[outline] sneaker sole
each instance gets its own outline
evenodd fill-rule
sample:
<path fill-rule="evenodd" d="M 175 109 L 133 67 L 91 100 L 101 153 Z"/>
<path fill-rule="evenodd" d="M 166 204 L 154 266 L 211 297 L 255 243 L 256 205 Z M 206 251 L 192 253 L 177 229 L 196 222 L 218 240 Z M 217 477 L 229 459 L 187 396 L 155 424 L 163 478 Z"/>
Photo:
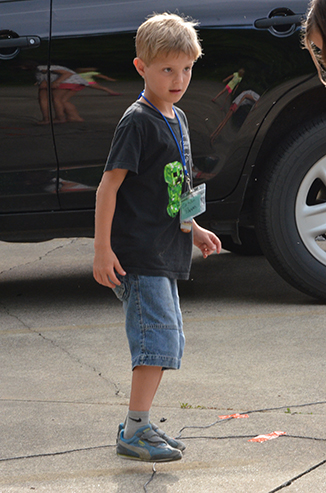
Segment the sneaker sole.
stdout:
<path fill-rule="evenodd" d="M 133 460 L 137 461 L 154 463 L 161 462 L 170 462 L 180 460 L 182 459 L 182 455 L 178 457 L 173 458 L 169 458 L 151 459 L 149 457 L 149 459 L 132 456 L 128 455 L 124 455 L 119 453 L 117 453 L 117 456 L 125 460 Z"/>

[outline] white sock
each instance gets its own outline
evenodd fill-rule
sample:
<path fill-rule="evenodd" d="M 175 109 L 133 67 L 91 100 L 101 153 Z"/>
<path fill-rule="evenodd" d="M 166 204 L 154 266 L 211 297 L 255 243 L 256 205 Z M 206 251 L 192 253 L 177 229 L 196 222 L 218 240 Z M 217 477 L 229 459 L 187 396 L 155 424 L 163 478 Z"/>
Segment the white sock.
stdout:
<path fill-rule="evenodd" d="M 133 411 L 129 410 L 127 416 L 125 423 L 123 435 L 125 439 L 130 439 L 136 432 L 140 428 L 144 426 L 149 424 L 149 411 Z"/>

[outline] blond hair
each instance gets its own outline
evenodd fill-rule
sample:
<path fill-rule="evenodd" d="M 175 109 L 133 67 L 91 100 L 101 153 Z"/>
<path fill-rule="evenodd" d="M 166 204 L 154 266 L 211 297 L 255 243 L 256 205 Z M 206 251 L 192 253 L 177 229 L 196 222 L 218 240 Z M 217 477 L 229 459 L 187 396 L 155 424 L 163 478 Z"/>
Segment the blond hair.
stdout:
<path fill-rule="evenodd" d="M 307 11 L 306 20 L 302 23 L 303 33 L 302 41 L 305 48 L 307 48 L 317 69 L 319 77 L 322 83 L 326 86 L 325 78 L 326 56 L 326 0 L 311 0 Z M 322 39 L 323 43 L 322 49 L 317 51 L 311 40 L 311 37 L 315 32 L 319 33 Z"/>
<path fill-rule="evenodd" d="M 184 53 L 195 61 L 202 55 L 202 48 L 195 28 L 198 24 L 197 22 L 176 14 L 165 13 L 161 14 L 154 14 L 147 19 L 138 29 L 136 37 L 136 55 L 148 66 L 157 56 L 165 56 L 171 53 L 179 54 L 180 52 Z"/>

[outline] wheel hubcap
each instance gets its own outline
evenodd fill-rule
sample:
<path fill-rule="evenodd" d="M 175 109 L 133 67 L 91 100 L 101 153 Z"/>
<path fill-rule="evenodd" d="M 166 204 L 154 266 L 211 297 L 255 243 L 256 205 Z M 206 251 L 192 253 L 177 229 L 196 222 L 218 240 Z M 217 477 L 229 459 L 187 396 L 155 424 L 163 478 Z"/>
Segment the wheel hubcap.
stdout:
<path fill-rule="evenodd" d="M 322 264 L 326 265 L 326 156 L 314 164 L 304 178 L 300 186 L 296 202 L 295 212 L 297 227 L 301 238 L 308 251 Z"/>

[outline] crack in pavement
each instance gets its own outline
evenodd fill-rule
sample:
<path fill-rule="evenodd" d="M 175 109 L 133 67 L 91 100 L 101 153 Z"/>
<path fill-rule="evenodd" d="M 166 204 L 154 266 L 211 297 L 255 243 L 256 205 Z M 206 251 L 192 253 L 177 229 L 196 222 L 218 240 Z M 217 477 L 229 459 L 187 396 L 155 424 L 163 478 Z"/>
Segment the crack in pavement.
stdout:
<path fill-rule="evenodd" d="M 85 368 L 91 369 L 94 372 L 108 384 L 114 388 L 115 395 L 121 397 L 125 397 L 125 394 L 121 391 L 119 381 L 117 383 L 102 375 L 101 371 L 95 367 L 83 361 L 79 358 L 75 356 L 59 344 L 50 338 L 42 334 L 42 332 L 32 328 L 22 320 L 16 315 L 10 312 L 8 308 L 0 302 L 7 315 L 13 318 L 19 322 L 25 328 L 31 333 L 38 335 L 40 337 L 46 342 L 50 343 L 52 346 L 66 354 L 71 360 Z"/>
<path fill-rule="evenodd" d="M 109 448 L 113 448 L 117 444 L 107 444 L 105 445 L 101 445 L 89 447 L 84 447 L 53 452 L 35 454 L 4 458 L 0 459 L 0 462 L 16 461 L 37 458 L 60 456 L 75 453 Z M 181 432 L 188 428 L 207 429 L 217 424 L 221 424 L 236 418 L 229 418 L 228 420 L 224 419 L 221 419 L 211 424 L 203 426 L 184 426 L 179 432 L 178 438 L 182 438 L 184 440 L 212 439 L 217 440 L 246 439 L 254 437 L 255 435 L 220 436 L 196 436 L 182 437 Z M 276 493 L 290 486 L 295 482 L 326 464 L 326 459 L 323 460 L 301 472 L 294 477 L 282 483 L 282 484 L 271 490 L 267 493 Z M 272 410 L 278 410 L 286 408 L 302 408 L 302 407 L 326 404 L 326 401 L 321 402 L 316 402 L 300 404 L 294 406 L 283 406 L 276 408 L 253 410 L 246 412 L 249 413 L 265 413 Z M 319 441 L 326 441 L 326 438 L 313 437 L 289 435 L 281 435 L 279 439 L 301 439 Z M 155 468 L 156 464 L 154 462 L 151 476 L 150 477 L 143 486 L 143 491 L 148 492 L 147 488 L 157 475 L 157 472 Z"/>
<path fill-rule="evenodd" d="M 31 327 L 27 324 L 21 319 L 20 319 L 18 315 L 13 314 L 10 310 L 4 303 L 0 302 L 0 307 L 2 307 L 6 314 L 10 317 L 14 319 L 20 323 L 23 327 L 32 332 L 32 331 Z"/>
<path fill-rule="evenodd" d="M 115 447 L 115 443 L 114 445 L 111 445 L 107 444 L 109 445 L 104 445 L 88 447 L 72 449 L 68 450 L 53 452 L 35 454 L 20 456 L 5 458 L 0 458 L 0 462 L 8 462 L 10 461 L 21 460 L 37 458 L 50 457 L 61 455 L 71 454 L 72 453 L 88 451 L 101 449 Z"/>
<path fill-rule="evenodd" d="M 116 447 L 116 444 L 106 444 L 97 446 L 78 448 L 67 450 L 54 452 L 35 454 L 4 458 L 0 459 L 0 462 L 5 462 L 23 460 L 37 458 L 51 457 L 75 453 L 96 450 Z M 310 467 L 304 471 L 270 491 L 267 493 L 276 493 L 281 490 L 290 486 L 296 481 L 326 464 L 326 458 L 318 463 Z M 190 439 L 214 439 L 218 440 L 231 439 L 248 439 L 255 435 L 242 435 L 240 436 L 210 437 L 182 437 L 183 440 Z M 145 492 L 147 491 L 147 487 L 153 480 L 157 472 L 155 468 L 156 462 L 153 465 L 153 471 L 151 477 L 143 486 Z M 313 437 L 301 437 L 286 435 L 279 438 L 301 438 L 313 440 L 322 440 L 326 441 L 326 439 L 322 439 Z"/>
<path fill-rule="evenodd" d="M 222 424 L 236 418 L 231 417 L 227 419 L 219 419 L 209 425 L 201 426 L 184 426 L 179 432 L 176 438 L 184 440 L 201 439 L 226 440 L 227 439 L 249 439 L 254 437 L 256 435 L 234 436 L 221 436 L 217 437 L 211 436 L 182 436 L 182 432 L 186 429 L 207 429 L 217 424 Z M 311 467 L 294 477 L 288 480 L 267 493 L 275 493 L 292 485 L 296 481 L 326 464 L 326 459 L 325 459 Z M 321 405 L 325 405 L 326 401 L 318 401 L 316 402 L 284 406 L 255 410 L 250 410 L 240 414 L 266 413 L 272 411 L 284 409 L 299 408 Z M 302 436 L 298 436 L 286 434 L 278 437 L 282 439 L 300 439 L 326 442 L 326 438 Z M 153 480 L 156 473 L 155 467 L 151 477 L 143 487 L 145 492 L 147 492 L 146 486 Z M 295 412 L 290 414 L 299 414 Z"/>
<path fill-rule="evenodd" d="M 102 374 L 96 367 L 92 366 L 76 357 L 57 343 L 51 339 L 45 336 L 41 332 L 34 330 L 20 318 L 16 315 L 2 302 L 0 302 L 0 305 L 8 316 L 16 320 L 25 328 L 32 333 L 38 334 L 43 340 L 51 343 L 55 347 L 63 352 L 68 355 L 70 359 L 84 367 L 91 369 L 93 371 L 101 378 L 107 383 L 114 388 L 115 395 L 124 397 L 124 395 L 121 391 L 119 381 L 117 384 L 104 376 Z M 41 261 L 46 257 L 50 255 L 54 252 L 58 250 L 66 248 L 72 245 L 77 242 L 80 238 L 75 238 L 67 243 L 52 248 L 37 258 L 15 266 L 8 269 L 0 272 L 0 275 L 35 263 Z"/>
<path fill-rule="evenodd" d="M 114 387 L 114 391 L 116 396 L 124 397 L 124 395 L 121 391 L 119 382 L 117 383 L 102 375 L 102 373 L 96 367 L 89 364 L 79 358 L 71 353 L 69 351 L 53 340 L 51 338 L 47 337 L 40 332 L 32 329 L 29 330 L 34 333 L 39 335 L 43 340 L 49 343 L 54 347 L 60 350 L 70 358 L 71 360 L 85 368 L 92 370 L 94 372 L 103 380 L 109 385 Z"/>
<path fill-rule="evenodd" d="M 326 459 L 311 467 L 310 468 L 291 479 L 285 482 L 276 488 L 270 491 L 269 493 L 275 493 L 282 490 L 282 489 L 286 488 L 291 485 L 296 481 L 306 475 L 320 467 L 326 464 Z"/>
<path fill-rule="evenodd" d="M 75 238 L 70 241 L 69 242 L 62 245 L 56 246 L 37 258 L 33 260 L 30 260 L 15 266 L 8 269 L 3 269 L 5 270 L 0 271 L 0 276 L 5 273 L 7 273 L 13 271 L 22 267 L 26 267 L 27 266 L 43 260 L 43 259 L 57 250 L 65 248 L 72 245 L 78 241 L 78 238 Z"/>

